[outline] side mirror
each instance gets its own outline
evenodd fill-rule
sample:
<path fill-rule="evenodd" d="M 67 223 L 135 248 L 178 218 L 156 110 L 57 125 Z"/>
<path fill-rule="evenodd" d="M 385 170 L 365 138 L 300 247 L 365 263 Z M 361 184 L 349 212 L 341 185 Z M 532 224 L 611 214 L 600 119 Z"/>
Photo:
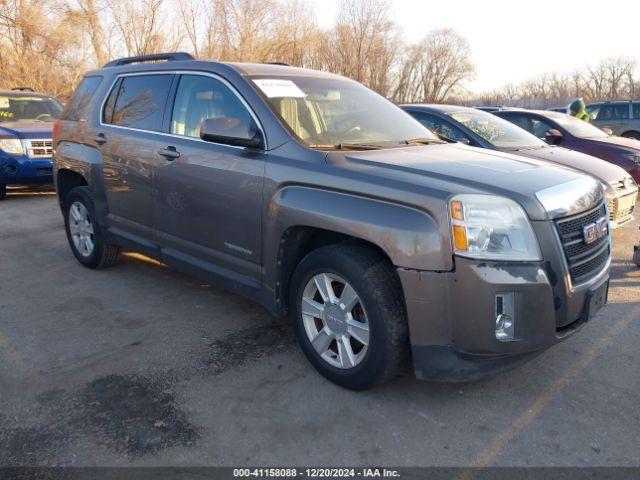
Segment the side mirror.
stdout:
<path fill-rule="evenodd" d="M 607 127 L 603 127 L 602 130 L 605 133 L 610 136 L 613 135 L 613 132 L 611 128 Z"/>
<path fill-rule="evenodd" d="M 250 148 L 260 148 L 263 144 L 263 139 L 259 130 L 252 120 L 248 125 L 238 118 L 210 118 L 202 121 L 200 128 L 200 138 L 205 141 L 222 144 Z"/>
<path fill-rule="evenodd" d="M 563 135 L 559 130 L 555 129 L 551 129 L 545 133 L 545 137 L 544 140 L 548 143 L 552 145 L 557 145 L 562 142 L 563 138 Z"/>

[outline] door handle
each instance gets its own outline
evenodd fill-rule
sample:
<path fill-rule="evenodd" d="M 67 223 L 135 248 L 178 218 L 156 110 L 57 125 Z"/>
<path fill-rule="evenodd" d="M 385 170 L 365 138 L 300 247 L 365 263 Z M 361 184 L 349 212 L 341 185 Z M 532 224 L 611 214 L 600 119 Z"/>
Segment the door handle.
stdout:
<path fill-rule="evenodd" d="M 103 145 L 107 140 L 104 134 L 102 133 L 98 133 L 94 138 L 95 143 L 96 143 L 99 145 Z"/>
<path fill-rule="evenodd" d="M 165 157 L 167 161 L 172 161 L 180 157 L 180 153 L 176 150 L 176 148 L 172 146 L 168 146 L 168 147 L 160 149 L 159 149 L 157 153 L 161 156 Z"/>

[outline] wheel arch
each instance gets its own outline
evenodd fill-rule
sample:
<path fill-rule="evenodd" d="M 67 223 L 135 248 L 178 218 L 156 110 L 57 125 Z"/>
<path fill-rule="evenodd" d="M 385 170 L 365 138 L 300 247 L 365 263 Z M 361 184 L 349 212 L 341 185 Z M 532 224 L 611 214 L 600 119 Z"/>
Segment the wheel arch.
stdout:
<path fill-rule="evenodd" d="M 265 283 L 274 291 L 276 311 L 286 313 L 290 277 L 296 266 L 305 255 L 319 247 L 342 242 L 355 242 L 376 250 L 387 258 L 392 266 L 419 270 L 448 271 L 454 268 L 449 243 L 448 226 L 445 234 L 440 230 L 435 219 L 425 212 L 406 206 L 366 197 L 299 186 L 283 188 L 267 206 L 264 250 L 265 266 Z"/>
<path fill-rule="evenodd" d="M 629 138 L 636 138 L 636 139 L 640 138 L 640 131 L 636 130 L 627 130 L 621 134 L 621 136 Z"/>
<path fill-rule="evenodd" d="M 65 201 L 72 189 L 81 186 L 87 186 L 88 184 L 87 180 L 84 175 L 76 171 L 65 168 L 58 169 L 55 179 L 56 179 L 56 189 L 60 206 L 61 207 L 63 206 Z"/>

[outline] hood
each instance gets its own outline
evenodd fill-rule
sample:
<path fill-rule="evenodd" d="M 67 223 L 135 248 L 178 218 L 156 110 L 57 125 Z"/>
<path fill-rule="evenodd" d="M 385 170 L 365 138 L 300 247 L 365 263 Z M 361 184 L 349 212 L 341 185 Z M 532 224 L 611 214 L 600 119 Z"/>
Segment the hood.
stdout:
<path fill-rule="evenodd" d="M 365 151 L 333 151 L 328 154 L 327 161 L 331 163 L 346 163 L 348 167 L 368 171 L 396 180 L 415 185 L 421 185 L 434 191 L 434 195 L 446 196 L 461 193 L 491 193 L 511 198 L 523 206 L 532 220 L 548 220 L 547 213 L 536 199 L 536 193 L 556 186 L 586 178 L 580 172 L 547 162 L 506 153 L 466 146 L 461 144 L 428 145 Z M 593 206 L 588 204 L 585 209 Z"/>
<path fill-rule="evenodd" d="M 598 138 L 591 138 L 583 139 L 598 144 L 600 144 L 621 147 L 630 150 L 640 151 L 640 141 L 633 139 L 624 137 L 616 136 L 608 136 L 610 137 Z"/>
<path fill-rule="evenodd" d="M 534 158 L 551 162 L 575 169 L 595 177 L 612 188 L 614 184 L 629 176 L 625 170 L 618 166 L 608 162 L 583 153 L 559 147 L 543 147 L 543 148 L 528 150 L 521 150 L 516 153 L 530 158 Z"/>
<path fill-rule="evenodd" d="M 51 138 L 53 126 L 53 122 L 39 122 L 36 121 L 32 122 L 0 122 L 0 137 L 35 138 Z"/>

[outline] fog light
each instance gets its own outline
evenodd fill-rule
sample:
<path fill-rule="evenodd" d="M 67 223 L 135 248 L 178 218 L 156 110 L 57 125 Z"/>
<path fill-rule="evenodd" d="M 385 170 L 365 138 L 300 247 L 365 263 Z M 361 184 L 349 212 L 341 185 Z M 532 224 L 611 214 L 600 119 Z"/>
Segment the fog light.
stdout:
<path fill-rule="evenodd" d="M 504 293 L 496 295 L 495 300 L 495 336 L 497 340 L 502 342 L 513 341 L 515 340 L 515 310 L 514 312 L 515 297 L 514 293 Z"/>

